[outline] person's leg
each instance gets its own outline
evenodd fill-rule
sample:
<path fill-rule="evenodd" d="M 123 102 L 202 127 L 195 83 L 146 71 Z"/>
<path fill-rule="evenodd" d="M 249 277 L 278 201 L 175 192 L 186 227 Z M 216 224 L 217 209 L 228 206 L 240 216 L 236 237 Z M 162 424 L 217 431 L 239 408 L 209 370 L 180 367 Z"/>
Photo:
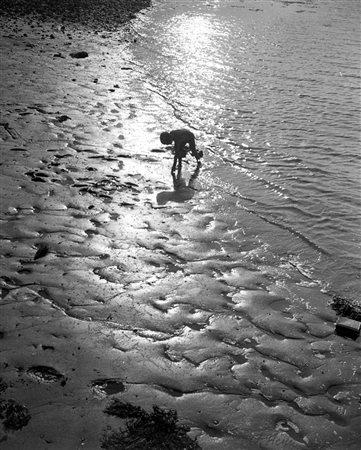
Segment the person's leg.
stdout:
<path fill-rule="evenodd" d="M 191 141 L 189 145 L 190 151 L 192 156 L 196 158 L 197 161 L 203 157 L 203 151 L 197 151 L 196 149 L 195 142 L 193 141 Z"/>
<path fill-rule="evenodd" d="M 189 188 L 195 189 L 194 186 L 196 180 L 198 176 L 200 171 L 201 163 L 202 162 L 198 161 L 196 169 L 190 178 L 188 185 Z"/>
<path fill-rule="evenodd" d="M 171 171 L 172 172 L 174 172 L 176 169 L 177 159 L 177 155 L 174 155 L 173 165 Z"/>

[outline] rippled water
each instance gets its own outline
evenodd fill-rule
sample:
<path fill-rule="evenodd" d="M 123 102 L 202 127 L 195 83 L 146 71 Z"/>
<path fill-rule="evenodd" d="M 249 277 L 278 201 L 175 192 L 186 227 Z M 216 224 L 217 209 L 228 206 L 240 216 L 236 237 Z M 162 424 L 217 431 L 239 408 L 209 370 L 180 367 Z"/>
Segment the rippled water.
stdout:
<path fill-rule="evenodd" d="M 195 131 L 198 145 L 206 149 L 206 162 L 202 175 L 210 183 L 212 196 L 218 199 L 223 211 L 238 220 L 240 212 L 246 210 L 250 213 L 248 223 L 242 215 L 244 233 L 257 237 L 268 250 L 265 259 L 284 258 L 295 261 L 327 290 L 354 297 L 360 293 L 360 90 L 359 26 L 360 6 L 359 0 L 339 1 L 297 1 L 174 0 L 166 2 L 159 1 L 134 24 L 140 36 L 135 52 L 135 59 L 141 64 L 149 84 L 173 107 L 174 117 L 160 118 L 161 126 L 187 126 Z"/>

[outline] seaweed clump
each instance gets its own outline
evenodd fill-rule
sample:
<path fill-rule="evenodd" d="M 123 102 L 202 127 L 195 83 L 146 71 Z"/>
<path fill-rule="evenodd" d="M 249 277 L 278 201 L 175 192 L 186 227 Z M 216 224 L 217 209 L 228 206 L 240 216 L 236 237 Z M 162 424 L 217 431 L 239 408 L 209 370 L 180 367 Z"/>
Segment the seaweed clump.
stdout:
<path fill-rule="evenodd" d="M 0 418 L 2 421 L 5 428 L 11 430 L 18 430 L 27 425 L 31 417 L 26 407 L 19 404 L 15 400 L 9 399 L 11 400 L 0 400 Z"/>
<path fill-rule="evenodd" d="M 176 410 L 165 410 L 153 405 L 153 411 L 149 413 L 139 407 L 115 399 L 105 410 L 106 413 L 126 420 L 125 429 L 120 428 L 117 432 L 113 431 L 109 435 L 105 436 L 101 447 L 107 450 L 150 450 L 196 450 L 200 448 L 196 441 L 192 440 L 187 434 L 190 429 L 186 426 L 177 424 L 178 419 Z"/>
<path fill-rule="evenodd" d="M 361 321 L 361 306 L 354 300 L 349 299 L 341 297 L 337 295 L 334 295 L 331 302 L 331 307 L 336 311 L 338 315 L 352 319 L 352 320 Z"/>
<path fill-rule="evenodd" d="M 7 385 L 0 376 L 0 392 L 2 392 L 6 390 L 7 389 Z"/>

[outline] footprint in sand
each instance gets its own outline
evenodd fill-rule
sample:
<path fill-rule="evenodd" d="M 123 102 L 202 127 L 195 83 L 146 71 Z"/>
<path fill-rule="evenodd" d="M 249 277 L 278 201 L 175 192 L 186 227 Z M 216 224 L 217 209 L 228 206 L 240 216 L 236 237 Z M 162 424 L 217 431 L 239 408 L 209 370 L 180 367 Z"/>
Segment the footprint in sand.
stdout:
<path fill-rule="evenodd" d="M 31 177 L 31 181 L 36 182 L 44 182 L 44 184 L 47 180 L 43 178 L 47 178 L 49 175 L 42 172 L 32 171 L 30 171 L 25 173 L 30 179 Z"/>
<path fill-rule="evenodd" d="M 122 381 L 118 380 L 120 379 L 112 378 L 114 379 L 102 379 L 94 380 L 91 384 L 92 389 L 94 393 L 101 397 L 116 394 L 120 392 L 124 392 L 125 391 L 125 387 Z"/>
<path fill-rule="evenodd" d="M 40 366 L 34 366 L 27 370 L 27 373 L 29 376 L 37 381 L 45 383 L 54 383 L 60 381 L 63 386 L 66 382 L 64 376 L 55 369 L 51 367 L 47 366 L 43 366 L 39 365 Z"/>

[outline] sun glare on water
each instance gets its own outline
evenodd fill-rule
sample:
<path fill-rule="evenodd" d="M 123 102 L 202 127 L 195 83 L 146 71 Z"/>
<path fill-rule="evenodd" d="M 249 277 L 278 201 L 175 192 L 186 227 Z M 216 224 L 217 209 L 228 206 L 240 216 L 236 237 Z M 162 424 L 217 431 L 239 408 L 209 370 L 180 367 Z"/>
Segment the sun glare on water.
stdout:
<path fill-rule="evenodd" d="M 198 76 L 206 71 L 208 76 L 212 76 L 210 69 L 220 63 L 215 58 L 215 48 L 219 35 L 219 31 L 211 17 L 203 15 L 191 15 L 183 14 L 178 16 L 169 24 L 168 30 L 168 41 L 172 49 L 172 53 L 177 55 L 177 62 L 182 65 L 183 73 L 195 75 L 198 74 Z"/>
<path fill-rule="evenodd" d="M 208 18 L 204 16 L 190 16 L 184 15 L 179 17 L 174 29 L 174 37 L 183 53 L 187 55 L 191 58 L 194 56 L 202 56 L 202 52 L 205 52 L 211 43 L 213 32 L 212 24 Z"/>
<path fill-rule="evenodd" d="M 174 17 L 166 26 L 163 41 L 163 54 L 167 55 L 167 65 L 163 68 L 170 80 L 173 80 L 173 95 L 183 103 L 188 105 L 188 113 L 190 109 L 197 115 L 198 109 L 203 117 L 208 108 L 215 113 L 217 105 L 211 99 L 211 93 L 214 92 L 214 87 L 228 70 L 219 54 L 227 34 L 221 27 L 217 18 L 214 14 L 197 14 L 182 13 Z"/>

